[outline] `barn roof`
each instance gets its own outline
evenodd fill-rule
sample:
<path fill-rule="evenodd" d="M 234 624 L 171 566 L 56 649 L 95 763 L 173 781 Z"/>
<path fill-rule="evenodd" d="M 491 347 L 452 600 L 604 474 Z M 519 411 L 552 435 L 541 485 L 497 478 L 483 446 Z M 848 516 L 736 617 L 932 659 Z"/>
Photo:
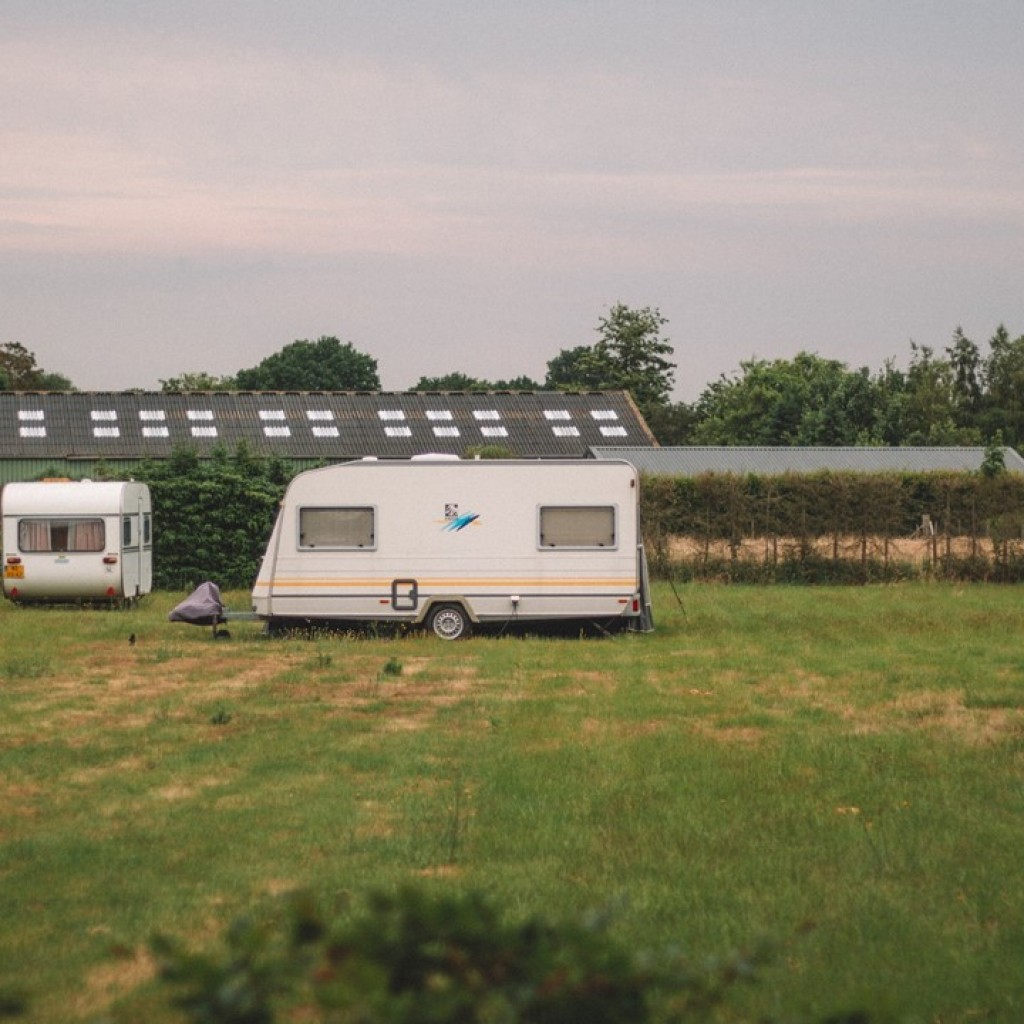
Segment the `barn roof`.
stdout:
<path fill-rule="evenodd" d="M 634 464 L 638 470 L 652 474 L 694 476 L 706 473 L 756 474 L 764 476 L 825 471 L 880 472 L 979 471 L 987 450 L 982 447 L 749 447 L 700 446 L 672 447 L 595 446 L 591 454 L 598 458 L 624 459 Z M 1011 471 L 1024 472 L 1024 458 L 1013 449 L 1003 448 L 1005 468 Z"/>
<path fill-rule="evenodd" d="M 627 392 L 564 393 L 560 392 L 220 392 L 0 392 L 0 459 L 122 459 L 161 458 L 184 446 L 205 454 L 220 445 L 232 450 L 242 441 L 259 454 L 295 459 L 336 461 L 372 455 L 384 458 L 405 458 L 426 452 L 461 454 L 470 446 L 494 444 L 513 450 L 522 457 L 585 457 L 592 445 L 615 443 L 650 445 L 656 442 Z"/>

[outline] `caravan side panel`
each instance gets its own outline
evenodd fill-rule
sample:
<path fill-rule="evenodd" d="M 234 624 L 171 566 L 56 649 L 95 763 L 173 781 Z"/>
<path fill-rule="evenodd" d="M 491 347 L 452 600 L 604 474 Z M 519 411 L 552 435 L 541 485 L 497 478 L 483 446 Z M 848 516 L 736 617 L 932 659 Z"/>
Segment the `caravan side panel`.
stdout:
<path fill-rule="evenodd" d="M 253 592 L 254 611 L 268 618 L 421 620 L 439 603 L 456 602 L 476 621 L 526 620 L 560 618 L 600 619 L 632 615 L 639 587 L 638 564 L 637 480 L 633 467 L 617 462 L 419 461 L 396 463 L 366 461 L 310 471 L 295 478 L 287 492 Z"/>

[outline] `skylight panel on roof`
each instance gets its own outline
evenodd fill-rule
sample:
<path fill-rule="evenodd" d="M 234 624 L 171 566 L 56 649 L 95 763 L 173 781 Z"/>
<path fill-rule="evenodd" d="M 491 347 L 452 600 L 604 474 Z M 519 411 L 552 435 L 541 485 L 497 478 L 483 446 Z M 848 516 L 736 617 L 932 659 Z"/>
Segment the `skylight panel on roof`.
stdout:
<path fill-rule="evenodd" d="M 459 437 L 460 433 L 459 428 L 455 426 L 436 426 L 432 428 L 435 436 L 440 437 Z"/>
<path fill-rule="evenodd" d="M 412 430 L 407 426 L 387 426 L 385 429 L 385 434 L 389 437 L 412 437 Z"/>
<path fill-rule="evenodd" d="M 142 436 L 148 438 L 165 438 L 169 437 L 169 429 L 165 426 L 144 426 L 142 429 Z"/>
<path fill-rule="evenodd" d="M 313 426 L 311 429 L 314 437 L 323 438 L 335 438 L 339 437 L 339 429 L 335 426 Z"/>
<path fill-rule="evenodd" d="M 118 417 L 116 410 L 92 410 L 90 415 L 93 422 L 116 421 Z"/>
<path fill-rule="evenodd" d="M 571 419 L 571 416 L 568 410 L 544 410 L 544 417 L 549 421 L 566 421 Z"/>
<path fill-rule="evenodd" d="M 139 419 L 144 422 L 152 422 L 154 421 L 161 422 L 166 420 L 166 414 L 164 410 L 156 409 L 151 409 L 147 410 L 139 410 Z"/>
<path fill-rule="evenodd" d="M 627 436 L 627 430 L 621 426 L 600 426 L 600 433 L 606 437 L 623 437 Z"/>
<path fill-rule="evenodd" d="M 307 410 L 306 415 L 308 420 L 312 422 L 319 421 L 334 421 L 334 413 L 330 410 Z"/>
<path fill-rule="evenodd" d="M 598 421 L 615 420 L 619 419 L 617 412 L 613 410 L 592 410 L 591 415 L 593 419 Z"/>
<path fill-rule="evenodd" d="M 580 436 L 579 430 L 574 426 L 554 426 L 552 428 L 553 434 L 557 437 L 576 437 Z"/>
<path fill-rule="evenodd" d="M 378 410 L 378 417 L 383 421 L 404 421 L 406 417 L 404 410 Z"/>
<path fill-rule="evenodd" d="M 485 409 L 483 410 L 475 410 L 473 413 L 474 418 L 478 421 L 496 421 L 501 419 L 500 413 L 494 409 Z"/>
<path fill-rule="evenodd" d="M 191 421 L 211 421 L 215 418 L 212 410 L 204 409 L 191 409 L 186 412 L 187 419 Z"/>
<path fill-rule="evenodd" d="M 34 410 L 19 410 L 17 415 L 19 421 L 23 424 L 32 424 L 19 426 L 19 437 L 27 439 L 35 439 L 46 438 L 47 432 L 44 424 L 45 418 L 45 412 L 39 408 Z"/>
<path fill-rule="evenodd" d="M 120 437 L 120 431 L 117 426 L 107 427 L 98 426 L 93 428 L 93 436 L 97 438 L 115 438 Z"/>
<path fill-rule="evenodd" d="M 488 437 L 508 437 L 508 432 L 506 428 L 502 426 L 493 427 L 489 426 L 481 427 L 481 435 Z"/>
<path fill-rule="evenodd" d="M 218 436 L 218 429 L 214 426 L 195 426 L 191 428 L 191 433 L 193 437 L 201 438 L 205 437 L 214 438 Z"/>
<path fill-rule="evenodd" d="M 292 436 L 289 426 L 264 426 L 264 435 L 269 438 L 284 438 Z"/>
<path fill-rule="evenodd" d="M 426 418 L 431 421 L 453 421 L 453 413 L 449 410 L 426 410 Z"/>
<path fill-rule="evenodd" d="M 259 417 L 263 422 L 274 421 L 284 421 L 286 418 L 286 413 L 282 410 L 259 410 Z"/>

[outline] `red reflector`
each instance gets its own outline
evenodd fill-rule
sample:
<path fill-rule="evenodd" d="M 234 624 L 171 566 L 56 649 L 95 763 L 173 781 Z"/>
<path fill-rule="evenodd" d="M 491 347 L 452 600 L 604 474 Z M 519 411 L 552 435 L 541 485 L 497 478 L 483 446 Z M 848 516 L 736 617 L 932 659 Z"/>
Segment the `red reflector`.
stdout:
<path fill-rule="evenodd" d="M 116 592 L 115 588 L 111 586 L 112 587 L 108 587 L 106 593 L 108 597 L 112 597 L 116 596 Z"/>
<path fill-rule="evenodd" d="M 21 564 L 21 560 L 19 556 L 11 555 L 7 557 L 6 562 L 10 565 L 14 565 Z"/>
<path fill-rule="evenodd" d="M 112 565 L 117 564 L 118 558 L 116 554 L 107 554 L 103 559 L 103 563 L 108 565 Z"/>
<path fill-rule="evenodd" d="M 13 598 L 17 598 L 19 595 L 19 591 L 17 587 L 12 587 L 9 595 Z"/>
<path fill-rule="evenodd" d="M 638 598 L 634 598 L 632 605 L 632 611 L 635 613 L 639 613 L 640 609 L 640 603 Z"/>

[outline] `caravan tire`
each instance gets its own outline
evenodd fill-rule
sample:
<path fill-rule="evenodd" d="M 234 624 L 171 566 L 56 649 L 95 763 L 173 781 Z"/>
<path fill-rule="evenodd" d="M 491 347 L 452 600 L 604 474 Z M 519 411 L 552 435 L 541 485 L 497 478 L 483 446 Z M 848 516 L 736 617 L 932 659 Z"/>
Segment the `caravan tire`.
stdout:
<path fill-rule="evenodd" d="M 437 637 L 446 640 L 458 640 L 469 636 L 471 629 L 470 620 L 461 606 L 452 604 L 440 605 L 431 611 L 429 618 L 429 627 Z"/>

